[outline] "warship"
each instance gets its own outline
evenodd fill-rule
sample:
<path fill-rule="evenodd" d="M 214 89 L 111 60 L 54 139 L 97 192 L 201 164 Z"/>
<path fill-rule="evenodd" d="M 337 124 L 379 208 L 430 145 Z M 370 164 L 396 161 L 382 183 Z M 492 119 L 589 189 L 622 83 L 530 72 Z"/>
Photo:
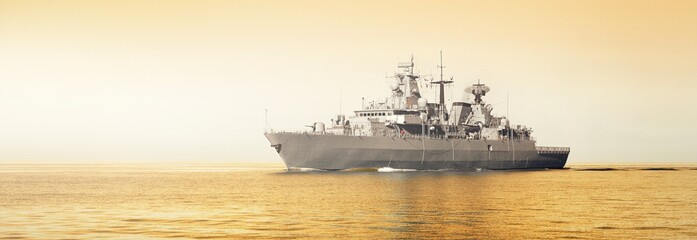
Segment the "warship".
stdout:
<path fill-rule="evenodd" d="M 398 63 L 393 82 L 389 85 L 392 95 L 366 104 L 349 116 L 338 114 L 327 126 L 322 122 L 314 122 L 307 131 L 293 132 L 267 130 L 263 133 L 289 170 L 302 169 L 339 170 L 369 168 L 381 170 L 447 170 L 560 169 L 565 166 L 570 151 L 570 147 L 551 147 L 537 146 L 535 138 L 531 134 L 533 129 L 520 125 L 512 125 L 506 116 L 493 116 L 493 106 L 482 99 L 491 89 L 479 81 L 463 90 L 474 97 L 464 101 L 452 101 L 450 108 L 446 108 L 444 87 L 453 83 L 452 78 L 444 81 L 441 52 L 440 81 L 422 77 L 414 72 L 414 60 Z M 421 94 L 424 84 L 439 89 L 438 102 L 430 102 Z"/>

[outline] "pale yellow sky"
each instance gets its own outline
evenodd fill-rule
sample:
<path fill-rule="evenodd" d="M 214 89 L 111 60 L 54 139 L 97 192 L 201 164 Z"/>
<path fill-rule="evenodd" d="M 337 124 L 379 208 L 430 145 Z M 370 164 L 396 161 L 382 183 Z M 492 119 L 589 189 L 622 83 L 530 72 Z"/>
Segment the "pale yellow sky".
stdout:
<path fill-rule="evenodd" d="M 372 99 L 389 95 L 385 74 L 393 72 L 398 60 L 407 60 L 412 53 L 422 74 L 436 73 L 438 51 L 443 49 L 447 75 L 455 76 L 454 98 L 462 98 L 461 89 L 479 79 L 493 88 L 485 100 L 495 105 L 495 113 L 506 114 L 506 91 L 510 94 L 510 116 L 514 124 L 531 125 L 540 145 L 571 146 L 570 164 L 636 162 L 697 162 L 697 130 L 690 125 L 697 121 L 697 1 L 4 1 L 0 2 L 0 162 L 93 162 L 281 161 L 263 137 L 264 109 L 269 108 L 270 124 L 275 129 L 301 129 L 305 123 L 328 120 L 339 111 L 339 93 L 343 91 L 343 111 L 347 114 L 361 106 L 361 97 Z"/>

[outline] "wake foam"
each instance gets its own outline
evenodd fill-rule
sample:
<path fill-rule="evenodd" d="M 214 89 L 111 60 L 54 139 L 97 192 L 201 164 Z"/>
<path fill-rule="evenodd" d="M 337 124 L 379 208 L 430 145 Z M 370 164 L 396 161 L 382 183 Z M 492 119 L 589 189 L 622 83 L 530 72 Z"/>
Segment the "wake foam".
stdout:
<path fill-rule="evenodd" d="M 409 172 L 418 171 L 415 169 L 397 169 L 389 167 L 382 167 L 377 169 L 377 172 Z"/>
<path fill-rule="evenodd" d="M 350 169 L 339 170 L 342 172 L 377 172 L 377 168 L 352 168 Z"/>
<path fill-rule="evenodd" d="M 311 168 L 290 168 L 286 170 L 292 172 L 306 172 L 323 171 L 327 171 L 327 170 Z"/>

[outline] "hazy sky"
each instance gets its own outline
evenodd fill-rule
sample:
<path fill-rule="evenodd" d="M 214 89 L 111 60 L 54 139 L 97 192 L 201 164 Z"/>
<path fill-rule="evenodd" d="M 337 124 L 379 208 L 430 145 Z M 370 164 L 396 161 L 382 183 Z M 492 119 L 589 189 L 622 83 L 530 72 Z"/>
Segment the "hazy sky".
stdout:
<path fill-rule="evenodd" d="M 390 93 L 385 75 L 394 71 L 397 62 L 407 60 L 412 53 L 421 74 L 437 73 L 438 50 L 444 50 L 445 72 L 457 81 L 449 98 L 461 99 L 463 88 L 479 79 L 493 88 L 484 100 L 494 104 L 496 114 L 506 114 L 506 92 L 510 94 L 510 117 L 513 123 L 532 127 L 540 145 L 570 146 L 570 164 L 637 162 L 697 162 L 697 95 L 697 1 L 291 1 L 0 1 L 0 162 L 209 162 L 258 161 L 282 163 L 263 136 L 265 107 L 269 109 L 269 124 L 275 129 L 296 130 L 313 121 L 328 121 L 339 111 L 341 91 L 345 115 L 361 107 L 361 97 L 380 98 Z"/>

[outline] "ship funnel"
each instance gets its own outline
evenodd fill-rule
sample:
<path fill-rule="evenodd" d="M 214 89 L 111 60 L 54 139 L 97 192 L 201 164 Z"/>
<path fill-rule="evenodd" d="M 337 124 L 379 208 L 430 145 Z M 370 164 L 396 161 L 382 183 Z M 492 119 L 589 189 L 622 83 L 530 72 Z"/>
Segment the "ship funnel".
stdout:
<path fill-rule="evenodd" d="M 452 110 L 453 112 L 453 117 L 452 115 L 449 121 L 450 121 L 456 125 L 461 125 L 465 123 L 472 109 L 471 104 L 464 102 L 453 102 Z"/>

